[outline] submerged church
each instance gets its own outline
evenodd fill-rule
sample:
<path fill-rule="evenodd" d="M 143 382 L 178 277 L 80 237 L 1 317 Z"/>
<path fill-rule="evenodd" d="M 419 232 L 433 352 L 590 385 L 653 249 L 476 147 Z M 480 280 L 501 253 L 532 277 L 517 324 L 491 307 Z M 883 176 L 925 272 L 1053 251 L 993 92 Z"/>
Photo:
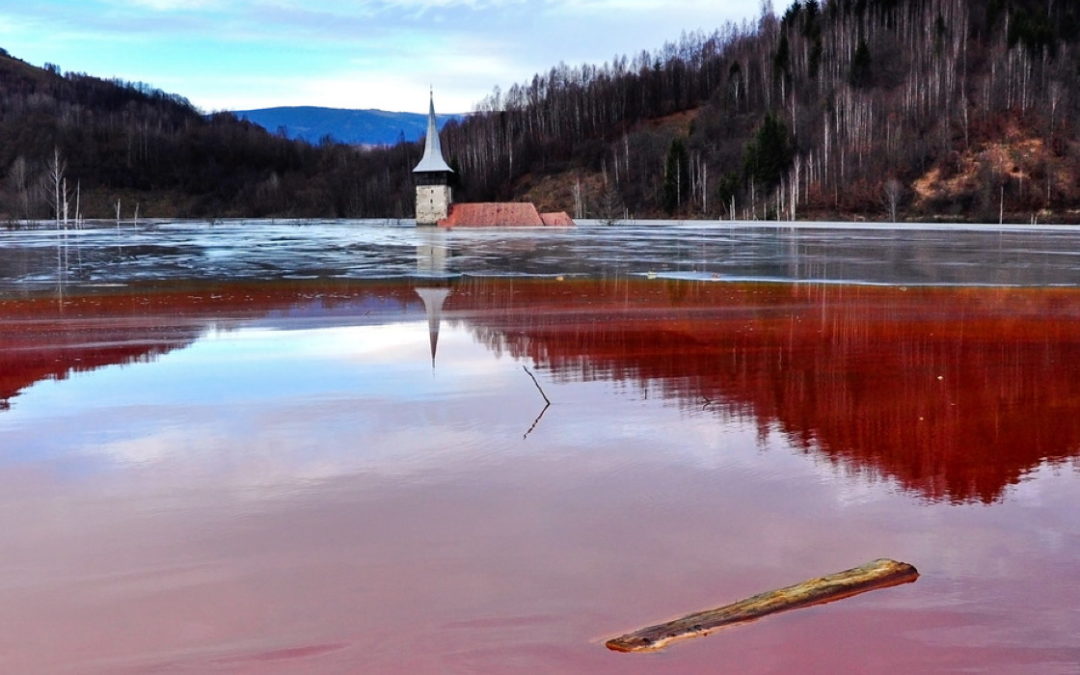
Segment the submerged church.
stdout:
<path fill-rule="evenodd" d="M 453 171 L 443 157 L 436 120 L 432 95 L 429 105 L 428 125 L 423 157 L 413 170 L 416 188 L 416 200 L 415 213 L 417 226 L 462 227 L 514 227 L 575 226 L 574 221 L 564 212 L 540 213 L 531 202 L 510 202 L 454 203 L 450 181 Z"/>

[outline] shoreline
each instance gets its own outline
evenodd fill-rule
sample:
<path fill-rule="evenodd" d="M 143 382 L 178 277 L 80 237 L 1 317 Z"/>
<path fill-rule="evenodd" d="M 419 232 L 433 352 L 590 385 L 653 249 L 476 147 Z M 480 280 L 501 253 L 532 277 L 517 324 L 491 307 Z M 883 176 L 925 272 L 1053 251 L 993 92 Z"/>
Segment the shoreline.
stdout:
<path fill-rule="evenodd" d="M 1080 230 L 1080 223 L 990 223 L 942 221 L 906 221 L 896 222 L 874 221 L 802 220 L 738 220 L 716 219 L 607 219 L 583 218 L 576 221 L 579 225 L 590 228 L 605 227 L 655 227 L 733 229 L 804 229 L 827 230 L 1021 232 L 1075 232 Z M 426 230 L 435 228 L 418 228 L 413 218 L 281 218 L 265 217 L 255 218 L 231 217 L 227 218 L 147 218 L 136 223 L 102 219 L 83 219 L 78 227 L 71 223 L 66 227 L 56 228 L 53 220 L 38 220 L 10 222 L 0 228 L 0 232 L 41 231 L 58 230 L 70 234 L 91 229 L 142 229 L 173 225 L 187 226 L 201 224 L 213 227 L 241 225 L 245 223 L 292 225 L 299 227 L 314 225 L 357 225 L 391 227 Z M 468 229 L 485 232 L 551 230 L 545 227 L 492 227 Z M 562 233 L 573 232 L 573 228 L 567 228 Z"/>

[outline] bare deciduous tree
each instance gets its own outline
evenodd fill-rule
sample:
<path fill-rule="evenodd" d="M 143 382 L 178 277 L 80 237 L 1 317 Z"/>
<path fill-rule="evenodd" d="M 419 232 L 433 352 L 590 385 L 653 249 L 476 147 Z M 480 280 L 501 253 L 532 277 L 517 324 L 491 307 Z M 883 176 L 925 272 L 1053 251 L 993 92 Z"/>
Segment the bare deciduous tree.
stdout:
<path fill-rule="evenodd" d="M 626 209 L 621 197 L 614 185 L 609 184 L 600 195 L 596 214 L 606 225 L 613 225 L 621 218 L 626 218 Z"/>
<path fill-rule="evenodd" d="M 31 205 L 30 190 L 30 174 L 28 164 L 23 156 L 19 155 L 13 162 L 8 175 L 8 181 L 12 191 L 16 195 L 23 220 L 29 220 L 30 209 Z"/>
<path fill-rule="evenodd" d="M 891 222 L 897 222 L 897 210 L 904 191 L 902 183 L 893 176 L 885 181 L 883 186 L 884 196 L 889 212 Z"/>
<path fill-rule="evenodd" d="M 572 188 L 572 194 L 574 209 L 574 218 L 579 219 L 584 218 L 585 214 L 585 206 L 580 177 L 577 177 Z"/>
<path fill-rule="evenodd" d="M 58 148 L 54 148 L 54 152 L 47 165 L 46 172 L 46 186 L 50 193 L 55 221 L 58 228 L 62 223 L 66 228 L 68 215 L 68 201 L 71 195 L 67 187 L 65 174 L 67 165 Z"/>

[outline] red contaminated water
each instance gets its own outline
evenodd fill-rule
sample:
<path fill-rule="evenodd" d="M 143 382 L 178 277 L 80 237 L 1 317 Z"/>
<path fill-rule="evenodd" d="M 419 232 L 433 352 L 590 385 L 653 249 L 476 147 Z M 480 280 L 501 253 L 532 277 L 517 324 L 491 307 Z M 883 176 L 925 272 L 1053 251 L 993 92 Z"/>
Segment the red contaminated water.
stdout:
<path fill-rule="evenodd" d="M 645 279 L 589 281 L 463 279 L 422 292 L 405 283 L 288 283 L 169 287 L 78 296 L 0 301 L 0 631 L 0 669 L 6 672 L 650 672 L 1075 672 L 1080 658 L 1080 377 L 1080 293 L 1073 290 L 704 283 Z M 609 653 L 602 641 L 626 631 L 880 558 L 908 561 L 921 571 L 918 582 L 765 619 L 648 655 Z"/>

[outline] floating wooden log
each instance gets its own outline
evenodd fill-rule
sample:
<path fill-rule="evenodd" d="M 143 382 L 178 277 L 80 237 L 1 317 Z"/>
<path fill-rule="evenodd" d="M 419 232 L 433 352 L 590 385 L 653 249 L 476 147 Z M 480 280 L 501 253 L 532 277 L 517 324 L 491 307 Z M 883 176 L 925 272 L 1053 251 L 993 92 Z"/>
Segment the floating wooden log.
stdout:
<path fill-rule="evenodd" d="M 910 564 L 889 559 L 878 559 L 858 567 L 830 575 L 812 579 L 795 585 L 767 592 L 721 607 L 694 613 L 667 623 L 652 626 L 609 640 L 605 644 L 610 649 L 622 652 L 643 652 L 656 651 L 675 641 L 707 635 L 725 626 L 752 621 L 767 615 L 788 610 L 822 604 L 853 596 L 868 591 L 913 582 L 918 578 L 918 571 Z"/>

